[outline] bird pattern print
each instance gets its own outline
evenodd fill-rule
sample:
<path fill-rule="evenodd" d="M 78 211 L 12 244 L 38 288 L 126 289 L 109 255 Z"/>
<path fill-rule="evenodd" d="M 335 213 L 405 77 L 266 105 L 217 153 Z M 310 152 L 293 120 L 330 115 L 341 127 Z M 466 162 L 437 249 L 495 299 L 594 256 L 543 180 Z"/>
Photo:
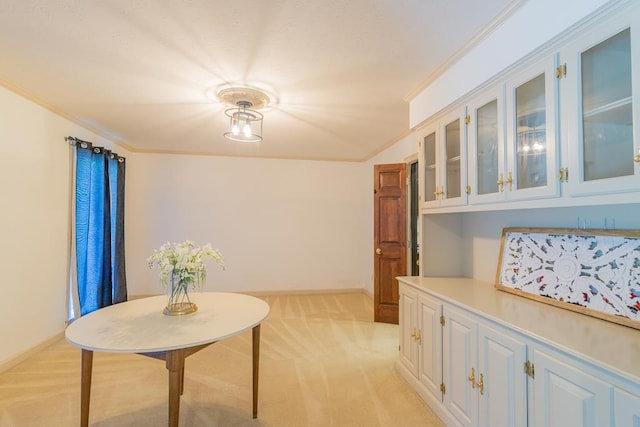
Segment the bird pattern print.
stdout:
<path fill-rule="evenodd" d="M 616 235 L 544 233 L 513 231 L 505 230 L 498 285 L 576 305 L 611 315 L 624 317 L 634 320 L 640 321 L 640 237 L 632 237 Z"/>

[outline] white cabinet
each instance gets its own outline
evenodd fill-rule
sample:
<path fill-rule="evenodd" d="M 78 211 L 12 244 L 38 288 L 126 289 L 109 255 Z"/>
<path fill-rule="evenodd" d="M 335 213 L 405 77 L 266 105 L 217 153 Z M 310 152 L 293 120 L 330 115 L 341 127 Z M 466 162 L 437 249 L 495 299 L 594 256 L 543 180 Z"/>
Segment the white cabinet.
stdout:
<path fill-rule="evenodd" d="M 640 2 L 628 2 L 579 25 L 574 29 L 475 90 L 473 94 L 446 108 L 453 116 L 435 115 L 426 126 L 429 130 L 421 136 L 424 172 L 422 208 L 425 214 L 537 207 L 558 207 L 616 203 L 637 203 L 640 199 L 640 62 Z M 456 133 L 463 116 L 468 125 L 460 127 L 460 137 L 464 138 L 463 127 L 467 134 L 466 146 L 461 142 L 458 162 L 458 147 L 446 133 Z"/>
<path fill-rule="evenodd" d="M 397 365 L 400 372 L 447 426 L 473 427 L 640 427 L 640 382 L 624 376 L 621 371 L 612 370 L 590 357 L 568 351 L 568 346 L 606 346 L 608 342 L 623 343 L 629 347 L 619 350 L 625 354 L 621 358 L 608 351 L 609 362 L 636 360 L 627 354 L 636 351 L 637 331 L 584 316 L 586 324 L 576 328 L 571 322 L 577 314 L 483 287 L 483 292 L 495 292 L 483 297 L 472 279 L 448 278 L 400 278 L 400 357 Z M 556 339 L 552 342 L 539 334 L 551 327 Z M 579 330 L 584 338 L 567 336 Z M 523 325 L 531 325 L 536 332 L 530 332 Z M 429 283 L 429 287 L 419 286 L 414 283 Z M 549 324 L 539 327 L 535 325 L 539 322 Z M 463 283 L 469 283 L 468 289 L 463 288 Z M 558 335 L 555 330 L 567 331 Z M 457 298 L 467 302 L 458 304 Z"/>
<path fill-rule="evenodd" d="M 419 144 L 419 162 L 422 166 L 420 179 L 422 190 L 420 196 L 423 208 L 428 208 L 463 205 L 467 204 L 467 195 L 466 132 L 464 122 L 465 118 L 464 109 L 457 109 L 444 115 L 428 126 L 422 129 Z"/>
<path fill-rule="evenodd" d="M 419 365 L 418 356 L 419 347 L 415 337 L 416 330 L 418 326 L 417 309 L 417 300 L 418 296 L 416 291 L 405 290 L 404 292 L 401 291 L 399 297 L 399 323 L 403 325 L 400 331 L 399 339 L 400 341 L 400 360 L 404 367 L 412 373 L 417 378 L 419 374 L 418 369 Z"/>
<path fill-rule="evenodd" d="M 468 102 L 467 107 L 469 119 L 468 128 L 469 178 L 469 204 L 495 203 L 505 201 L 507 193 L 498 184 L 499 180 L 504 178 L 506 167 L 505 127 L 504 122 L 505 115 L 504 98 L 504 85 L 496 85 Z"/>
<path fill-rule="evenodd" d="M 549 57 L 525 68 L 508 79 L 506 87 L 507 163 L 505 175 L 499 178 L 499 184 L 510 200 L 545 198 L 558 196 L 559 192 L 557 172 L 558 168 L 557 155 L 559 146 L 556 131 L 556 109 L 557 103 L 555 73 L 555 55 Z"/>
<path fill-rule="evenodd" d="M 419 355 L 419 380 L 436 399 L 442 399 L 441 387 L 442 381 L 442 328 L 441 324 L 442 308 L 442 303 L 437 300 L 421 293 L 418 297 L 418 311 L 419 327 L 418 331 Z"/>
<path fill-rule="evenodd" d="M 563 186 L 569 196 L 580 196 L 640 190 L 640 159 L 638 155 L 640 147 L 640 110 L 635 105 L 640 98 L 640 57 L 637 53 L 640 48 L 640 8 L 636 7 L 612 20 L 593 26 L 561 50 L 560 59 L 563 64 L 561 70 L 567 75 L 560 81 L 563 107 L 563 117 L 566 127 L 564 134 L 566 158 L 563 164 L 568 173 Z"/>
<path fill-rule="evenodd" d="M 556 82 L 554 77 L 555 57 L 551 56 L 525 68 L 501 83 L 495 85 L 469 101 L 467 107 L 469 114 L 468 136 L 469 158 L 469 204 L 496 203 L 515 200 L 550 198 L 560 196 L 557 176 L 559 147 L 556 129 Z"/>
<path fill-rule="evenodd" d="M 640 395 L 634 395 L 623 390 L 616 389 L 614 394 L 615 416 L 614 425 L 617 427 L 636 427 L 640 426 Z"/>
<path fill-rule="evenodd" d="M 477 425 L 478 396 L 475 390 L 476 383 L 474 372 L 477 366 L 476 362 L 477 340 L 477 323 L 473 318 L 449 306 L 444 306 L 443 311 L 445 321 L 443 339 L 443 382 L 445 387 L 444 400 L 444 406 L 456 419 L 461 426 L 467 427 Z M 478 381 L 480 373 L 478 372 Z"/>
<path fill-rule="evenodd" d="M 533 427 L 598 427 L 611 425 L 613 386 L 589 374 L 586 369 L 581 369 L 580 363 L 563 360 L 551 352 L 544 349 L 533 349 L 533 362 L 535 369 L 535 378 L 532 382 L 533 395 L 531 401 Z"/>
<path fill-rule="evenodd" d="M 445 304 L 444 310 L 443 361 L 444 405 L 461 426 L 509 427 L 527 426 L 527 398 L 526 379 L 523 367 L 527 356 L 527 347 L 524 342 L 496 328 L 491 327 L 477 320 L 474 316 Z"/>
<path fill-rule="evenodd" d="M 437 300 L 400 284 L 400 323 L 405 325 L 400 331 L 400 362 L 403 368 L 410 372 L 420 385 L 420 390 L 438 401 L 442 400 L 441 386 L 442 382 L 442 328 L 440 322 L 442 314 L 442 304 Z"/>
<path fill-rule="evenodd" d="M 523 368 L 527 360 L 527 344 L 520 338 L 496 328 L 480 323 L 478 329 L 478 372 L 483 376 L 481 379 L 484 386 L 484 391 L 480 393 L 479 408 L 479 425 L 487 427 L 494 426 L 527 427 L 527 378 Z"/>

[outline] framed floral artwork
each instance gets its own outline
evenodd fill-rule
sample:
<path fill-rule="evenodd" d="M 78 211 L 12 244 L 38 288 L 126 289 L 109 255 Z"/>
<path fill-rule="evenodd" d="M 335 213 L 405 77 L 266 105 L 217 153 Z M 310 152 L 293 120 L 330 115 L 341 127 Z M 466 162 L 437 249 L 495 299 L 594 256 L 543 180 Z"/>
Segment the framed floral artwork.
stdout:
<path fill-rule="evenodd" d="M 559 229 L 525 228 L 504 228 L 503 232 L 495 285 L 497 289 L 634 328 L 640 329 L 640 230 Z"/>

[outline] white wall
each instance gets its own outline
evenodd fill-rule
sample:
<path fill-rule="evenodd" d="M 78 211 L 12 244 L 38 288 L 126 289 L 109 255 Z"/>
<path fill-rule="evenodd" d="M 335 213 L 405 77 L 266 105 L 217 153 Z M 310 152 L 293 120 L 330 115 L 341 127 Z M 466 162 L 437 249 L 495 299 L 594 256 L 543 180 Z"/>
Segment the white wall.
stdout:
<path fill-rule="evenodd" d="M 610 0 L 571 0 L 559 2 L 555 0 L 528 0 L 488 36 L 448 69 L 410 102 L 410 127 L 414 128 L 427 119 L 530 53 L 606 3 L 614 3 Z"/>
<path fill-rule="evenodd" d="M 163 292 L 157 280 L 157 271 L 148 269 L 145 261 L 155 248 L 167 241 L 193 240 L 198 244 L 210 243 L 221 250 L 226 260 L 227 271 L 221 271 L 211 263 L 205 290 L 244 291 L 266 291 L 364 288 L 367 277 L 362 268 L 368 254 L 362 250 L 371 231 L 367 222 L 371 183 L 362 163 L 307 161 L 154 154 L 137 154 L 127 168 L 127 192 L 136 196 L 127 199 L 127 273 L 129 294 L 150 294 Z"/>
<path fill-rule="evenodd" d="M 12 92 L 0 87 L 0 156 L 2 163 L 0 170 L 0 195 L 1 199 L 0 220 L 0 268 L 1 274 L 0 291 L 0 365 L 62 332 L 67 318 L 67 284 L 69 225 L 69 182 L 70 147 L 63 137 L 71 135 L 108 146 L 107 142 L 70 121 L 64 119 Z M 120 154 L 127 155 L 123 150 L 117 150 Z"/>
<path fill-rule="evenodd" d="M 462 275 L 493 283 L 495 279 L 499 256 L 502 231 L 503 227 L 524 227 L 585 228 L 605 228 L 605 223 L 607 228 L 640 230 L 640 204 L 629 204 L 627 205 L 593 206 L 539 209 L 484 212 L 469 213 L 461 214 L 463 243 L 462 270 Z"/>

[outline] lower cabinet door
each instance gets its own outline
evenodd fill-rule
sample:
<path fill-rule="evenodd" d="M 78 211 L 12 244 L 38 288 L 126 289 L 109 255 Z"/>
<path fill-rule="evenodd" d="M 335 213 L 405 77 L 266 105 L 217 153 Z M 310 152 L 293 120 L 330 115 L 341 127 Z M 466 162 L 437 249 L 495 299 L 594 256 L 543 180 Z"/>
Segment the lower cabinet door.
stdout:
<path fill-rule="evenodd" d="M 417 317 L 417 304 L 418 296 L 416 292 L 406 291 L 402 285 L 399 297 L 399 305 L 400 359 L 402 364 L 417 378 L 419 374 L 418 356 L 419 348 L 416 342 L 415 337 L 416 330 L 418 326 L 416 321 Z"/>
<path fill-rule="evenodd" d="M 477 425 L 477 409 L 478 399 L 476 391 L 475 377 L 477 368 L 476 364 L 477 346 L 477 325 L 476 320 L 462 312 L 444 305 L 443 310 L 445 321 L 443 336 L 443 379 L 445 386 L 443 401 L 445 407 L 462 426 L 468 427 Z"/>
<path fill-rule="evenodd" d="M 549 350 L 534 348 L 533 353 L 533 360 L 535 371 L 535 377 L 532 381 L 533 396 L 530 402 L 530 410 L 533 410 L 533 427 L 606 427 L 612 425 L 612 406 L 613 386 L 592 376 L 576 362 L 568 362 L 558 357 Z"/>
<path fill-rule="evenodd" d="M 503 332 L 480 323 L 478 329 L 478 371 L 475 376 L 482 376 L 476 379 L 476 384 L 479 394 L 479 426 L 490 427 L 527 427 L 527 378 L 524 370 L 527 354 L 527 346 L 525 342 Z"/>
<path fill-rule="evenodd" d="M 640 426 L 640 396 L 631 394 L 625 391 L 616 388 L 614 397 L 615 407 L 615 427 L 636 427 Z"/>
<path fill-rule="evenodd" d="M 419 317 L 418 322 L 420 326 L 421 335 L 419 340 L 420 344 L 419 361 L 420 366 L 419 373 L 419 379 L 436 399 L 442 401 L 442 393 L 440 388 L 442 381 L 442 327 L 440 320 L 442 313 L 442 303 L 437 300 L 424 295 L 419 295 L 418 302 L 418 313 Z"/>

